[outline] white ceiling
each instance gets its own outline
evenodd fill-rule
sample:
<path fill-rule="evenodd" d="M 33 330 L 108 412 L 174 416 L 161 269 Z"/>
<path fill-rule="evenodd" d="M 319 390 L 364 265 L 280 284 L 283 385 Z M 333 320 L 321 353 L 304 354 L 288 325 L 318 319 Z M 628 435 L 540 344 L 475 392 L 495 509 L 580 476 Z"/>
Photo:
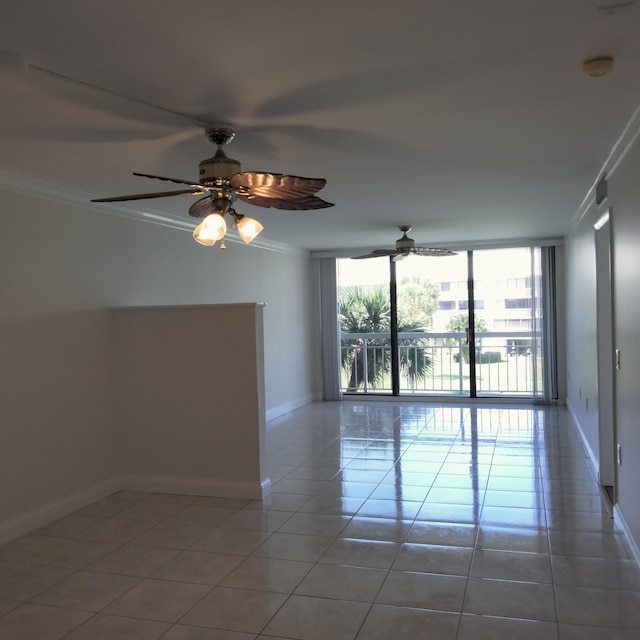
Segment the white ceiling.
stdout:
<path fill-rule="evenodd" d="M 216 150 L 203 134 L 204 124 L 232 123 L 238 133 L 226 152 L 246 169 L 326 178 L 329 184 L 318 195 L 336 204 L 334 208 L 309 212 L 269 210 L 238 203 L 238 211 L 257 218 L 266 226 L 261 238 L 313 250 L 389 247 L 398 236 L 397 224 L 411 224 L 417 244 L 438 246 L 494 239 L 560 237 L 568 230 L 571 219 L 640 100 L 640 3 L 585 0 L 288 0 L 3 0 L 0 12 L 0 49 L 21 55 L 30 65 L 20 73 L 11 70 L 5 54 L 0 76 L 0 183 L 23 184 L 35 193 L 64 192 L 74 200 L 171 189 L 169 184 L 132 176 L 132 171 L 196 180 L 198 163 Z M 185 221 L 193 197 L 176 197 L 122 205 L 129 211 L 141 209 Z M 613 74 L 595 79 L 581 74 L 582 61 L 601 54 L 615 57 Z"/>

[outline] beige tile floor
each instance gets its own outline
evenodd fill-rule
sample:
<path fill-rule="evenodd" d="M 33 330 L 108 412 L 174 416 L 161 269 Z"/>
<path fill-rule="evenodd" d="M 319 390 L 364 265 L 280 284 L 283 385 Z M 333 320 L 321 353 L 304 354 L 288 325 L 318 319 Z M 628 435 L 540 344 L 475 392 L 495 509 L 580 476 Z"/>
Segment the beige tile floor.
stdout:
<path fill-rule="evenodd" d="M 268 424 L 267 461 L 274 492 L 265 502 L 220 498 L 121 491 L 0 548 L 0 639 L 5 640 L 251 640 L 273 638 L 307 640 L 397 640 L 421 638 L 444 640 L 637 640 L 640 636 L 640 572 L 619 529 L 603 508 L 590 464 L 563 408 L 346 401 L 311 404 Z"/>

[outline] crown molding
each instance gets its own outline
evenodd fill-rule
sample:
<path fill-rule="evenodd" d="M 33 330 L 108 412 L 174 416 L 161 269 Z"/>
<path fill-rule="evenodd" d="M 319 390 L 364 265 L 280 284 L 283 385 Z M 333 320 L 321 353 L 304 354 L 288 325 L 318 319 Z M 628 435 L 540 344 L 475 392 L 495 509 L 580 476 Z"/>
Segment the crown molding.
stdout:
<path fill-rule="evenodd" d="M 472 250 L 502 249 L 509 248 L 532 247 L 561 246 L 565 243 L 563 238 L 513 238 L 512 239 L 485 241 L 475 241 L 448 243 L 429 243 L 429 246 L 435 248 L 445 248 L 455 252 L 463 252 Z M 312 251 L 310 255 L 311 259 L 334 258 L 352 258 L 370 250 L 360 247 L 329 251 Z"/>
<path fill-rule="evenodd" d="M 183 220 L 174 216 L 135 201 L 135 206 L 131 202 L 111 203 L 94 203 L 90 202 L 92 195 L 83 192 L 64 189 L 45 181 L 5 171 L 0 168 L 0 188 L 12 192 L 39 198 L 47 201 L 80 208 L 101 214 L 106 214 L 186 232 L 193 233 L 196 224 L 188 220 Z M 251 247 L 260 248 L 264 250 L 296 256 L 308 256 L 310 252 L 292 246 L 263 239 L 258 237 L 251 243 Z M 242 240 L 231 235 L 226 235 L 225 243 L 244 244 Z"/>
<path fill-rule="evenodd" d="M 640 134 L 640 106 L 638 106 L 633 113 L 627 124 L 613 146 L 611 151 L 603 164 L 594 181 L 571 220 L 570 226 L 570 230 L 575 229 L 580 223 L 588 211 L 596 203 L 596 188 L 600 178 L 605 174 L 608 180 L 615 172 L 618 167 L 637 139 Z M 605 202 L 602 207 L 609 205 Z"/>

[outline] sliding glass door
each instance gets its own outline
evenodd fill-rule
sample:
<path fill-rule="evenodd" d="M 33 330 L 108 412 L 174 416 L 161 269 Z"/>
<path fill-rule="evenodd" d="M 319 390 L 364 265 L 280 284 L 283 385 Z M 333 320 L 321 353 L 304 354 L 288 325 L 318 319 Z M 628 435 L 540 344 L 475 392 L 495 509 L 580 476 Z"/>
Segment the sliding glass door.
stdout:
<path fill-rule="evenodd" d="M 341 260 L 339 266 L 339 279 L 338 292 L 339 302 L 341 363 L 342 367 L 341 390 L 346 393 L 389 393 L 393 391 L 392 372 L 391 326 L 392 322 L 389 259 L 384 257 L 363 261 Z"/>
<path fill-rule="evenodd" d="M 543 394 L 543 323 L 541 263 L 541 249 L 535 248 L 515 248 L 473 252 L 473 266 L 476 348 L 475 375 L 478 396 L 494 396 L 498 395 L 521 396 L 537 398 Z"/>
<path fill-rule="evenodd" d="M 470 365 L 468 355 L 469 326 L 468 303 L 467 254 L 463 252 L 449 257 L 431 257 L 411 255 L 395 263 L 398 297 L 398 348 L 401 362 L 399 388 L 399 393 L 405 395 L 428 394 L 469 396 L 471 389 Z"/>
<path fill-rule="evenodd" d="M 479 397 L 541 398 L 545 395 L 544 368 L 549 365 L 543 338 L 543 265 L 541 248 L 520 248 L 463 252 L 447 257 L 409 256 L 397 262 L 385 257 L 365 260 L 339 260 L 338 285 L 342 374 L 342 393 Z"/>

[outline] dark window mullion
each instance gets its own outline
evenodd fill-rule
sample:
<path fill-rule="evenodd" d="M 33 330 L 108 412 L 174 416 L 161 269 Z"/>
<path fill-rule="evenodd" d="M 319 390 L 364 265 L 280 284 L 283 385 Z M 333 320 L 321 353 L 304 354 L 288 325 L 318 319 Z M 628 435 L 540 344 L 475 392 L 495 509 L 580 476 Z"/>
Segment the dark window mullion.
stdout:
<path fill-rule="evenodd" d="M 390 317 L 391 366 L 391 373 L 392 395 L 396 396 L 400 395 L 399 349 L 398 330 L 397 303 L 396 263 L 390 256 Z"/>
<path fill-rule="evenodd" d="M 467 251 L 467 261 L 468 277 L 467 281 L 468 297 L 468 339 L 469 343 L 468 346 L 470 378 L 469 383 L 469 394 L 471 398 L 477 398 L 476 370 L 475 327 L 475 311 L 474 288 L 473 257 L 473 251 Z"/>

